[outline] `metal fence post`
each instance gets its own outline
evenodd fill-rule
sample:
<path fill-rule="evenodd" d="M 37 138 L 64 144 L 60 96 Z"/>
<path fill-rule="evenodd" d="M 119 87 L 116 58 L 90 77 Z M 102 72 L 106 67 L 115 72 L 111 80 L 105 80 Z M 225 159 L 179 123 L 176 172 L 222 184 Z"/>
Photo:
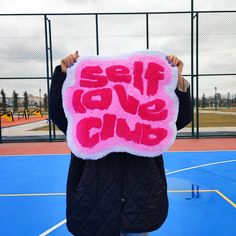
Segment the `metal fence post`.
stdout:
<path fill-rule="evenodd" d="M 49 95 L 49 77 L 50 79 L 49 70 L 49 60 L 48 49 L 50 52 L 51 48 L 50 50 L 49 40 L 51 39 L 48 39 L 48 29 L 47 22 L 51 22 L 48 19 L 46 14 L 44 15 L 45 31 L 45 42 L 46 58 L 46 66 L 47 82 L 47 91 Z M 49 140 L 52 141 L 51 126 L 50 112 L 48 112 L 49 131 Z M 49 36 L 51 36 L 51 33 L 49 33 Z M 52 67 L 51 70 L 52 72 Z M 52 61 L 52 58 L 51 59 Z"/>
<path fill-rule="evenodd" d="M 199 44 L 199 13 L 196 13 L 196 134 L 198 139 L 199 137 L 199 75 L 199 70 L 198 72 L 199 66 L 199 46 L 198 48 Z"/>
<path fill-rule="evenodd" d="M 149 49 L 149 15 L 150 14 L 146 13 L 146 49 Z"/>
<path fill-rule="evenodd" d="M 191 89 L 192 105 L 192 123 L 191 127 L 192 129 L 192 136 L 194 136 L 194 105 L 195 107 L 194 100 L 194 0 L 191 0 Z"/>
<path fill-rule="evenodd" d="M 236 137 L 236 131 L 218 131 L 215 128 L 212 133 L 201 133 L 200 120 L 201 116 L 201 101 L 199 84 L 203 83 L 200 79 L 208 77 L 212 78 L 215 76 L 230 76 L 235 78 L 236 74 L 235 70 L 230 73 L 224 73 L 228 71 L 221 71 L 214 73 L 206 73 L 201 73 L 200 69 L 201 55 L 199 52 L 201 40 L 199 32 L 202 29 L 199 20 L 204 21 L 204 16 L 206 15 L 210 16 L 213 14 L 228 14 L 224 16 L 227 23 L 229 14 L 235 16 L 236 10 L 222 11 L 224 10 L 216 11 L 199 11 L 194 9 L 194 0 L 191 0 L 191 10 L 187 11 L 175 12 L 127 12 L 111 13 L 107 12 L 105 13 L 101 12 L 91 13 L 55 13 L 23 14 L 0 14 L 0 17 L 4 16 L 8 17 L 13 16 L 23 17 L 28 16 L 35 16 L 40 17 L 40 25 L 44 22 L 42 34 L 45 45 L 45 58 L 42 62 L 46 67 L 44 72 L 42 72 L 44 76 L 26 76 L 28 75 L 20 76 L 5 76 L 4 73 L 0 78 L 0 80 L 40 80 L 47 81 L 46 90 L 49 94 L 50 81 L 53 73 L 53 53 L 52 40 L 54 43 L 51 33 L 51 27 L 54 21 L 49 19 L 50 16 L 92 16 L 91 20 L 94 22 L 95 26 L 92 33 L 96 49 L 96 54 L 99 55 L 101 50 L 100 50 L 103 45 L 100 43 L 99 26 L 102 26 L 101 18 L 98 16 L 121 15 L 142 15 L 144 21 L 143 28 L 144 33 L 142 34 L 143 48 L 150 49 L 150 35 L 152 15 L 182 15 L 187 14 L 187 17 L 192 17 L 188 21 L 190 28 L 188 27 L 190 35 L 190 51 L 191 53 L 190 58 L 191 62 L 190 67 L 191 73 L 184 75 L 186 76 L 191 77 L 191 98 L 193 106 L 192 113 L 192 121 L 190 133 L 187 133 L 186 137 L 193 137 L 197 138 L 206 136 L 225 137 Z M 33 137 L 26 135 L 23 140 L 21 136 L 15 136 L 9 139 L 3 135 L 3 122 L 4 116 L 0 121 L 0 142 L 29 141 L 35 140 L 44 141 L 51 141 L 56 139 L 56 133 L 55 126 L 50 118 L 50 112 L 49 114 L 49 129 L 46 140 L 44 136 Z M 227 107 L 231 106 L 229 92 L 227 89 L 228 94 Z M 215 94 L 215 109 L 217 109 L 217 99 Z M 8 57 L 3 56 L 3 60 L 8 60 Z M 235 99 L 233 99 L 231 104 L 235 103 Z M 14 37 L 11 37 L 17 40 L 18 36 Z M 19 37 L 21 41 L 21 36 L 19 36 Z M 86 35 L 84 39 L 86 41 Z"/>
<path fill-rule="evenodd" d="M 99 35 L 98 20 L 98 14 L 95 14 L 95 18 L 96 30 L 96 52 L 98 56 L 99 54 Z"/>
<path fill-rule="evenodd" d="M 49 46 L 50 50 L 49 48 L 50 56 L 50 75 L 52 79 L 53 71 L 53 58 L 52 54 L 53 52 L 52 43 L 51 28 L 51 20 L 47 21 L 49 22 Z M 53 138 L 55 141 L 56 137 L 55 124 L 53 123 Z M 51 121 L 49 111 L 48 111 L 49 127 L 50 131 L 51 129 Z M 47 79 L 48 84 L 47 82 L 48 88 L 47 86 L 48 91 L 47 89 L 47 94 L 49 95 L 49 89 L 50 91 L 49 84 L 49 79 Z M 47 97 L 49 98 L 49 96 Z"/>

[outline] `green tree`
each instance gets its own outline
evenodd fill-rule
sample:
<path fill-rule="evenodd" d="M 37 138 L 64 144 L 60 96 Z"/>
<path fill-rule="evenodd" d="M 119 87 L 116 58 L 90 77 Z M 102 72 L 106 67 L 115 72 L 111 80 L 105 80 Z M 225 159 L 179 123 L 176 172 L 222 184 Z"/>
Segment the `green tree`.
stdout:
<path fill-rule="evenodd" d="M 23 95 L 24 99 L 23 105 L 25 110 L 28 109 L 29 103 L 29 97 L 27 91 L 25 91 Z"/>
<path fill-rule="evenodd" d="M 3 112 L 6 112 L 6 95 L 3 89 L 1 91 L 2 101 L 1 105 Z"/>
<path fill-rule="evenodd" d="M 48 95 L 46 93 L 44 94 L 43 103 L 44 111 L 47 111 L 48 109 Z"/>
<path fill-rule="evenodd" d="M 13 113 L 17 112 L 18 110 L 18 93 L 16 93 L 15 89 L 13 92 Z"/>
<path fill-rule="evenodd" d="M 201 100 L 201 108 L 205 108 L 206 106 L 206 98 L 204 92 Z"/>

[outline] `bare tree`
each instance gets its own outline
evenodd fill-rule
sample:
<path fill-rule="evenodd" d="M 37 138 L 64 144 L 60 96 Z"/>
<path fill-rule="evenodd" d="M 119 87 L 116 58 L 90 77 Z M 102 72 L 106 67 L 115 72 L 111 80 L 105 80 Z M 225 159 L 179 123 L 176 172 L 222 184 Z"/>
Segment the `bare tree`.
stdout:
<path fill-rule="evenodd" d="M 29 97 L 27 91 L 25 91 L 23 95 L 24 96 L 24 100 L 23 105 L 25 110 L 28 109 L 29 103 Z"/>
<path fill-rule="evenodd" d="M 18 110 L 18 93 L 16 93 L 15 89 L 13 92 L 13 113 L 17 112 Z"/>
<path fill-rule="evenodd" d="M 43 103 L 44 110 L 47 111 L 48 109 L 48 96 L 45 92 L 44 96 Z"/>
<path fill-rule="evenodd" d="M 1 105 L 3 112 L 6 112 L 6 95 L 3 89 L 1 91 L 2 101 Z"/>
<path fill-rule="evenodd" d="M 206 98 L 204 92 L 201 100 L 201 108 L 205 108 L 206 106 Z"/>

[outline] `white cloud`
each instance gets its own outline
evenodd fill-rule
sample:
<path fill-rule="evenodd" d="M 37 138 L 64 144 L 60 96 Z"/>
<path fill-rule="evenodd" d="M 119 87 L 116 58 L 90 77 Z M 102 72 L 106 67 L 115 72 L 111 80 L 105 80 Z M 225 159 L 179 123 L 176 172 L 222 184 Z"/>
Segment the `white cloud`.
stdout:
<path fill-rule="evenodd" d="M 165 11 L 182 10 L 186 10 L 190 9 L 190 0 L 183 0 L 181 1 L 169 0 L 167 4 L 165 1 L 159 0 L 146 0 L 145 2 L 142 0 L 111 0 L 85 0 L 81 1 L 69 0 L 40 0 L 36 1 L 26 0 L 20 0 L 20 4 L 18 0 L 2 0 L 1 5 L 1 13 L 37 13 L 67 12 L 106 12 L 110 11 L 114 12 L 127 11 Z M 17 4 L 17 8 L 15 7 Z"/>
<path fill-rule="evenodd" d="M 19 76 L 45 76 L 45 52 L 44 25 L 43 16 L 17 17 L 0 16 L 1 21 L 0 30 L 0 77 Z M 0 13 L 59 13 L 82 12 L 111 12 L 180 11 L 190 10 L 191 1 L 187 0 L 178 1 L 174 0 L 165 1 L 161 0 L 81 0 L 40 0 L 36 1 L 28 0 L 1 0 Z M 200 47 L 199 68 L 201 73 L 235 72 L 236 28 L 235 24 L 236 14 L 217 14 L 215 15 L 201 15 L 199 19 L 200 27 Z M 51 19 L 52 27 L 54 65 L 58 64 L 63 57 L 77 49 L 79 49 L 81 55 L 96 55 L 95 21 L 94 16 L 47 16 Z M 124 16 L 99 16 L 99 39 L 101 55 L 111 55 L 145 49 L 146 45 L 145 30 L 145 16 L 137 15 Z M 150 15 L 150 48 L 163 50 L 177 55 L 185 62 L 185 73 L 190 73 L 190 15 Z M 200 93 L 212 94 L 214 85 L 220 88 L 222 92 L 236 94 L 235 77 L 200 78 Z M 5 80 L 0 87 L 8 90 L 7 94 L 11 96 L 13 88 L 21 94 L 28 86 L 32 93 L 37 94 L 42 83 L 42 91 L 46 93 L 46 87 L 42 81 L 29 82 L 25 81 L 17 81 L 9 83 Z M 217 1 L 213 0 L 195 0 L 195 10 L 236 10 L 236 1 L 228 0 Z"/>
<path fill-rule="evenodd" d="M 71 12 L 106 12 L 137 11 L 185 11 L 191 9 L 191 0 L 183 0 L 179 1 L 173 0 L 166 1 L 160 0 L 118 0 L 56 0 L 38 0 L 34 1 L 30 0 L 21 0 L 20 2 L 17 0 L 1 0 L 1 6 L 0 13 L 55 13 Z M 236 9 L 236 2 L 231 0 L 224 0 L 220 1 L 210 0 L 195 0 L 195 10 L 232 10 Z"/>

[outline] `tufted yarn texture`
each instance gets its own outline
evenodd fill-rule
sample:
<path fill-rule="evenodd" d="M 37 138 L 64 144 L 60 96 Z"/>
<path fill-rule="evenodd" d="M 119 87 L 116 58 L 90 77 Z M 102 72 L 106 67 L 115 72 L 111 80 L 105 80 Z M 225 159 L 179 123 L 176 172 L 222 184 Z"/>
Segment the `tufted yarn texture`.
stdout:
<path fill-rule="evenodd" d="M 79 58 L 75 64 L 67 70 L 67 76 L 62 88 L 63 104 L 64 111 L 68 121 L 67 136 L 67 141 L 70 148 L 73 153 L 83 159 L 99 159 L 113 152 L 127 152 L 134 155 L 149 157 L 154 157 L 160 155 L 172 145 L 176 136 L 176 122 L 179 104 L 175 91 L 177 83 L 177 68 L 171 66 L 166 59 L 166 55 L 160 52 L 148 50 L 127 55 L 115 57 L 99 57 Z"/>

